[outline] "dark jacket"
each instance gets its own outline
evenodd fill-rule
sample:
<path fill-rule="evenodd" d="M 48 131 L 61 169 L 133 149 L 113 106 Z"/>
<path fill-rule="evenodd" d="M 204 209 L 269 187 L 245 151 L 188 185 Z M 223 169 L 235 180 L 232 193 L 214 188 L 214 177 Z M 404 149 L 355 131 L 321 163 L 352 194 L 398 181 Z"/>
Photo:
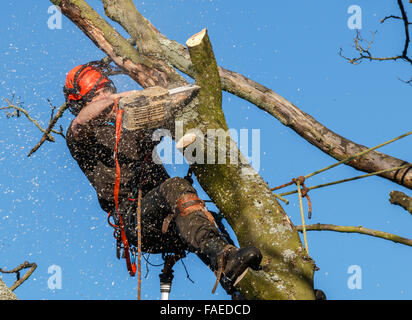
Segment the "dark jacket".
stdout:
<path fill-rule="evenodd" d="M 112 212 L 114 208 L 115 161 L 114 159 L 115 137 L 115 126 L 107 122 L 102 124 L 94 126 L 87 138 L 75 139 L 70 126 L 67 132 L 66 141 L 71 154 L 96 191 L 100 205 L 105 212 Z M 119 211 L 126 210 L 130 203 L 128 199 L 134 197 L 140 182 L 144 195 L 170 177 L 169 176 L 163 165 L 154 162 L 152 156 L 151 152 L 155 153 L 155 146 L 160 142 L 151 140 L 152 130 L 139 131 L 139 132 L 122 129 L 122 132 L 118 148 L 118 159 L 121 169 L 121 173 L 119 197 Z M 147 159 L 142 166 L 145 157 Z"/>

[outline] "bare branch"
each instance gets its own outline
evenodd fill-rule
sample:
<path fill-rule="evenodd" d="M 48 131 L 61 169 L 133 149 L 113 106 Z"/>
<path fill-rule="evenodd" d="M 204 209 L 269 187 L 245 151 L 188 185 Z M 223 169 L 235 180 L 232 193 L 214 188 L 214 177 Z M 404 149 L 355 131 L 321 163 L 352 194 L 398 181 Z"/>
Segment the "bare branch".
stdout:
<path fill-rule="evenodd" d="M 328 224 L 314 224 L 305 226 L 307 231 L 332 231 L 346 233 L 357 233 L 371 236 L 391 241 L 409 246 L 412 246 L 412 239 L 404 238 L 396 235 L 381 231 L 365 228 L 361 226 L 355 227 L 357 226 L 340 226 Z M 303 228 L 300 226 L 296 226 L 297 230 L 302 232 Z"/>
<path fill-rule="evenodd" d="M 314 263 L 306 254 L 300 242 L 298 234 L 288 222 L 284 211 L 279 205 L 260 175 L 254 171 L 238 150 L 236 150 L 241 164 L 235 165 L 230 164 L 230 155 L 226 154 L 225 165 L 212 166 L 193 163 L 191 167 L 198 181 L 225 217 L 235 232 L 240 246 L 257 246 L 261 251 L 266 265 L 261 272 L 248 274 L 238 285 L 239 291 L 248 299 L 313 299 L 313 280 Z M 227 130 L 227 125 L 221 105 L 222 101 L 221 78 L 211 43 L 206 28 L 188 39 L 186 43 L 192 63 L 193 77 L 201 88 L 197 97 L 199 101 L 193 118 L 189 117 L 190 111 L 185 112 L 183 119 L 192 119 L 184 123 L 185 128 L 198 128 L 205 133 L 210 128 Z M 293 265 L 282 259 L 281 248 L 287 248 L 297 253 L 296 260 Z M 270 227 L 276 225 L 286 227 L 287 237 L 274 233 L 269 233 Z M 260 205 L 260 211 L 253 205 L 246 195 L 255 194 L 255 199 Z M 227 149 L 236 144 L 229 136 L 227 142 Z M 277 280 L 273 282 L 272 273 L 276 269 Z M 230 190 L 230 193 L 222 194 L 222 190 Z M 205 152 L 204 157 L 208 157 L 206 148 L 201 152 Z M 274 286 L 278 287 L 271 290 L 266 290 Z M 260 222 L 264 217 L 265 225 Z M 280 283 L 283 289 L 278 289 Z M 266 288 L 261 290 L 256 288 Z"/>
<path fill-rule="evenodd" d="M 380 23 L 384 23 L 386 20 L 391 19 L 403 20 L 403 18 L 398 16 L 391 15 L 389 16 L 388 16 L 384 18 L 380 21 Z M 408 21 L 408 25 L 411 25 L 412 23 Z"/>
<path fill-rule="evenodd" d="M 370 50 L 374 40 L 368 41 L 362 38 L 358 29 L 356 32 L 356 36 L 354 40 L 355 48 L 359 53 L 359 57 L 354 58 L 350 58 L 346 57 L 342 54 L 342 48 L 340 48 L 339 53 L 342 57 L 350 63 L 357 65 L 365 59 L 371 61 L 386 61 L 390 60 L 395 61 L 401 59 L 412 64 L 412 59 L 408 55 L 408 51 L 410 42 L 409 25 L 411 25 L 408 19 L 406 11 L 403 4 L 402 0 L 397 0 L 398 5 L 401 12 L 401 16 L 390 15 L 384 18 L 379 22 L 383 23 L 389 19 L 394 19 L 403 21 L 404 26 L 405 40 L 403 49 L 402 54 L 396 56 L 390 57 L 375 57 L 371 54 Z M 363 43 L 366 43 L 367 47 L 364 47 Z M 373 33 L 373 39 L 375 34 Z"/>
<path fill-rule="evenodd" d="M 132 0 L 125 0 L 121 1 L 113 0 L 102 0 L 104 7 L 106 16 L 112 20 L 120 24 L 127 32 L 135 42 L 135 44 L 138 44 L 137 49 L 140 52 L 145 55 L 155 56 L 159 59 L 163 59 L 163 51 L 153 30 L 146 25 L 146 20 L 137 10 Z"/>
<path fill-rule="evenodd" d="M 409 24 L 408 19 L 402 0 L 398 0 L 398 5 L 401 11 L 402 17 L 403 22 L 405 31 L 405 40 L 404 49 L 402 54 L 404 59 L 407 61 L 412 64 L 412 58 L 411 60 L 408 56 L 408 50 L 410 41 L 409 28 Z"/>
<path fill-rule="evenodd" d="M 4 100 L 7 104 L 6 106 L 0 107 L 0 110 L 15 110 L 11 113 L 12 112 L 7 112 L 7 117 L 20 117 L 22 113 L 23 114 L 25 115 L 27 119 L 35 125 L 40 131 L 44 133 L 45 138 L 44 139 L 51 142 L 55 142 L 55 141 L 54 137 L 49 133 L 54 133 L 60 135 L 64 137 L 64 135 L 62 131 L 58 131 L 50 129 L 51 130 L 45 129 L 43 128 L 36 119 L 32 118 L 27 110 L 23 108 L 21 102 L 14 102 L 14 98 L 10 100 L 8 99 L 4 99 Z"/>
<path fill-rule="evenodd" d="M 330 130 L 288 101 L 270 89 L 238 73 L 219 67 L 219 72 L 222 84 L 222 89 L 250 102 L 277 118 L 281 123 L 291 128 L 306 140 L 337 160 L 344 159 L 367 148 L 343 137 Z M 149 27 L 157 37 L 167 61 L 181 71 L 193 77 L 194 71 L 187 48 L 178 42 L 170 40 L 156 29 L 149 21 L 142 17 L 140 22 L 145 24 L 142 29 Z M 373 172 L 403 165 L 408 162 L 377 152 L 373 152 L 358 161 L 347 164 L 357 169 L 366 172 Z M 412 172 L 405 176 L 400 172 L 388 172 L 380 175 L 406 187 L 412 189 Z M 102 43 L 103 47 L 110 43 L 111 35 L 116 32 L 111 26 L 107 27 L 106 23 L 102 24 L 97 12 L 92 11 L 88 17 L 94 16 L 94 20 L 100 23 L 99 27 L 104 26 L 109 34 Z M 78 13 L 79 7 L 64 11 L 67 16 L 83 30 L 91 25 L 83 26 L 82 22 L 78 22 L 75 17 L 71 17 L 73 11 Z M 108 49 L 110 59 L 117 57 L 118 59 L 122 56 L 121 45 Z M 100 31 L 89 31 L 84 31 L 99 47 L 101 38 L 95 35 L 100 34 L 104 38 Z M 120 59 L 125 64 L 123 70 L 129 69 L 128 74 L 138 69 L 134 64 L 130 64 L 130 59 Z M 130 29 L 134 23 L 130 20 L 131 16 L 127 19 L 118 20 L 124 28 L 132 33 Z M 54 4 L 67 6 L 74 1 L 64 0 L 51 0 Z M 118 8 L 117 16 L 124 14 L 124 5 Z M 138 73 L 151 78 L 150 74 L 140 70 Z M 89 6 L 85 5 L 85 10 L 92 10 Z M 85 1 L 76 1 L 77 5 Z M 101 0 L 107 3 L 114 1 Z M 94 30 L 98 26 L 91 26 Z M 133 50 L 137 51 L 128 43 Z M 133 14 L 139 16 L 138 12 Z M 162 85 L 160 80 L 158 85 Z M 403 177 L 402 182 L 399 177 Z M 159 80 L 164 78 L 160 76 Z M 128 61 L 127 65 L 124 61 Z"/>
<path fill-rule="evenodd" d="M 65 111 L 68 107 L 65 103 L 59 109 L 57 113 L 54 117 L 51 117 L 51 120 L 41 139 L 29 153 L 28 156 L 29 157 L 40 148 L 43 143 L 48 139 L 49 134 L 50 136 L 50 132 L 57 132 L 53 129 L 58 120 L 62 117 Z M 58 132 L 61 136 L 65 137 L 63 133 L 63 130 L 61 126 L 60 128 L 60 132 Z"/>
<path fill-rule="evenodd" d="M 356 65 L 360 64 L 363 60 L 376 61 L 387 61 L 391 60 L 395 61 L 401 59 L 405 59 L 404 55 L 400 55 L 389 57 L 374 57 L 371 53 L 371 48 L 374 41 L 375 36 L 376 32 L 372 32 L 372 40 L 367 40 L 361 37 L 361 32 L 357 29 L 356 34 L 354 41 L 354 46 L 355 50 L 359 52 L 359 57 L 353 58 L 349 58 L 343 55 L 341 47 L 339 51 L 339 55 L 352 64 Z"/>
<path fill-rule="evenodd" d="M 35 270 L 37 267 L 36 263 L 30 263 L 26 261 L 20 265 L 13 269 L 8 271 L 0 268 L 0 272 L 6 274 L 16 273 L 16 278 L 17 278 L 15 282 L 10 288 L 11 291 L 13 291 L 26 281 L 31 275 Z M 23 277 L 20 277 L 20 271 L 29 268 L 31 269 L 25 273 Z"/>

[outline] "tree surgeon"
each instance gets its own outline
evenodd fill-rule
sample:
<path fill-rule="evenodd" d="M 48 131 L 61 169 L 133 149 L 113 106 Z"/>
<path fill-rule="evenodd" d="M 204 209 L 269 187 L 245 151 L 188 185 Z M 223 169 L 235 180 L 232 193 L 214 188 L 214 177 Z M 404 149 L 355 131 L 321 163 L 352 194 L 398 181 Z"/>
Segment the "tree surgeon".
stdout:
<path fill-rule="evenodd" d="M 128 131 L 123 129 L 120 140 L 116 140 L 116 108 L 119 100 L 136 91 L 118 93 L 113 83 L 109 78 L 107 69 L 98 63 L 92 62 L 74 68 L 68 73 L 63 91 L 70 110 L 75 116 L 67 131 L 67 144 L 71 154 L 96 191 L 100 206 L 114 222 L 114 226 L 123 225 L 125 237 L 122 241 L 124 246 L 136 246 L 137 241 L 136 226 L 136 192 L 140 189 L 141 227 L 141 251 L 148 253 L 170 253 L 181 254 L 186 251 L 193 252 L 216 273 L 218 281 L 229 295 L 235 291 L 234 287 L 246 273 L 249 267 L 258 270 L 262 257 L 260 251 L 254 247 L 238 248 L 228 243 L 219 231 L 211 213 L 207 210 L 204 203 L 198 196 L 196 191 L 187 179 L 177 177 L 171 178 L 162 164 L 154 160 L 155 148 L 159 142 L 153 141 L 151 137 L 153 130 Z M 122 171 L 116 188 L 116 170 Z M 121 236 L 117 234 L 118 248 Z"/>

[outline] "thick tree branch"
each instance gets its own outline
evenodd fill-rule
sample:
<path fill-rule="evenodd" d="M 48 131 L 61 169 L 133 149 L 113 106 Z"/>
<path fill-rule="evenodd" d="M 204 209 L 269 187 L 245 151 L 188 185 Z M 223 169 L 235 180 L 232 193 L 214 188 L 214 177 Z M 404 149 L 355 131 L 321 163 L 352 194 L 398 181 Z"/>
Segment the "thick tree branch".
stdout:
<path fill-rule="evenodd" d="M 350 63 L 356 65 L 360 64 L 363 60 L 376 61 L 396 61 L 405 57 L 403 55 L 399 55 L 387 57 L 377 57 L 373 56 L 371 52 L 371 48 L 374 42 L 375 32 L 372 32 L 372 39 L 368 41 L 361 36 L 361 32 L 358 30 L 356 30 L 356 35 L 354 39 L 354 46 L 355 50 L 359 52 L 359 56 L 354 58 L 349 58 L 343 55 L 343 50 L 344 49 L 340 48 L 339 55 Z"/>
<path fill-rule="evenodd" d="M 397 191 L 392 191 L 390 194 L 390 203 L 396 205 L 398 205 L 402 207 L 410 213 L 412 214 L 412 197 L 407 196 L 405 193 Z"/>
<path fill-rule="evenodd" d="M 188 39 L 187 44 L 192 62 L 194 67 L 194 76 L 197 85 L 201 88 L 198 96 L 200 108 L 212 108 L 219 111 L 220 117 L 218 124 L 221 129 L 228 130 L 226 123 L 221 107 L 222 105 L 222 94 L 221 83 L 219 73 L 211 43 L 206 30 L 205 29 Z M 203 120 L 208 121 L 208 118 Z"/>
<path fill-rule="evenodd" d="M 270 89 L 238 73 L 219 67 L 219 72 L 221 79 L 222 89 L 254 104 L 261 109 L 272 115 L 283 124 L 293 130 L 307 141 L 332 157 L 340 161 L 368 149 L 368 147 L 359 144 L 343 137 L 329 129 L 308 114 L 304 112 L 287 100 Z M 377 151 L 373 151 L 359 159 L 346 164 L 358 170 L 370 173 L 401 166 L 409 163 Z M 194 73 L 193 69 L 187 49 L 179 43 L 169 39 L 152 27 L 157 34 L 160 42 L 167 57 L 176 68 L 192 77 Z M 412 190 L 412 171 L 402 170 L 398 172 L 386 172 L 380 176 L 383 177 Z"/>
<path fill-rule="evenodd" d="M 361 226 L 340 226 L 328 224 L 315 224 L 311 225 L 306 225 L 306 231 L 332 231 L 346 233 L 357 233 L 371 236 L 391 241 L 409 246 L 412 246 L 412 239 L 404 238 L 396 235 L 381 231 L 365 228 Z M 303 229 L 302 226 L 296 227 L 301 233 Z"/>
<path fill-rule="evenodd" d="M 403 20 L 403 18 L 398 16 L 390 15 L 391 16 L 387 16 L 380 21 L 380 23 L 384 23 L 387 20 L 392 19 L 399 20 Z M 408 21 L 407 24 L 410 25 L 412 24 L 412 23 Z"/>
<path fill-rule="evenodd" d="M 106 16 L 112 20 L 120 24 L 132 38 L 137 46 L 137 50 L 142 54 L 156 56 L 158 60 L 163 58 L 163 52 L 161 47 L 153 30 L 146 25 L 145 18 L 137 11 L 133 1 L 129 0 L 118 1 L 116 0 L 101 0 L 104 5 Z"/>
<path fill-rule="evenodd" d="M 157 68 L 165 72 L 172 83 L 176 86 L 183 85 L 185 81 L 175 70 L 164 57 L 163 51 L 155 33 L 147 24 L 146 20 L 137 10 L 132 0 L 125 0 L 121 1 L 113 0 L 102 0 L 105 10 L 106 15 L 112 20 L 120 24 L 128 33 L 134 41 L 140 54 L 154 61 L 159 65 Z"/>
<path fill-rule="evenodd" d="M 52 106 L 51 118 L 48 126 L 45 130 L 38 122 L 38 121 L 31 117 L 28 111 L 24 109 L 20 102 L 14 103 L 13 99 L 11 100 L 7 99 L 3 99 L 7 104 L 6 106 L 0 107 L 0 110 L 13 110 L 13 113 L 7 112 L 7 117 L 20 117 L 23 113 L 27 118 L 27 119 L 35 125 L 43 134 L 42 138 L 30 152 L 29 151 L 28 157 L 38 150 L 45 141 L 55 142 L 55 139 L 51 133 L 57 134 L 65 138 L 62 126 L 59 131 L 55 130 L 54 128 L 58 120 L 62 117 L 64 112 L 67 108 L 65 104 L 62 104 L 55 116 L 54 113 L 55 108 L 56 107 Z"/>

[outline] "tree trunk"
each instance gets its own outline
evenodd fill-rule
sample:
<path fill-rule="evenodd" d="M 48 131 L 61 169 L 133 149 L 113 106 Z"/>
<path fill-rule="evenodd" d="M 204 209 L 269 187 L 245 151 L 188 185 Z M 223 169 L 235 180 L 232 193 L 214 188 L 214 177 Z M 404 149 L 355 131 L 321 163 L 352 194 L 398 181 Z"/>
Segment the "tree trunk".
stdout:
<path fill-rule="evenodd" d="M 196 129 L 200 136 L 200 143 L 195 153 L 203 152 L 203 162 L 211 158 L 209 147 L 213 148 L 212 158 L 217 163 L 223 154 L 224 161 L 217 164 L 193 164 L 192 168 L 199 182 L 212 200 L 224 215 L 235 232 L 241 246 L 257 246 L 263 253 L 263 270 L 258 272 L 251 272 L 239 285 L 240 291 L 249 299 L 314 299 L 313 280 L 314 264 L 302 247 L 297 231 L 292 225 L 267 185 L 244 158 L 228 133 L 228 129 L 221 106 L 222 100 L 222 94 L 220 78 L 211 44 L 206 29 L 190 38 L 187 42 L 192 62 L 196 84 L 201 87 L 198 98 L 199 102 L 195 109 L 186 110 L 179 120 L 183 120 L 186 128 Z M 220 132 L 224 137 L 224 143 L 216 145 L 215 140 Z"/>

